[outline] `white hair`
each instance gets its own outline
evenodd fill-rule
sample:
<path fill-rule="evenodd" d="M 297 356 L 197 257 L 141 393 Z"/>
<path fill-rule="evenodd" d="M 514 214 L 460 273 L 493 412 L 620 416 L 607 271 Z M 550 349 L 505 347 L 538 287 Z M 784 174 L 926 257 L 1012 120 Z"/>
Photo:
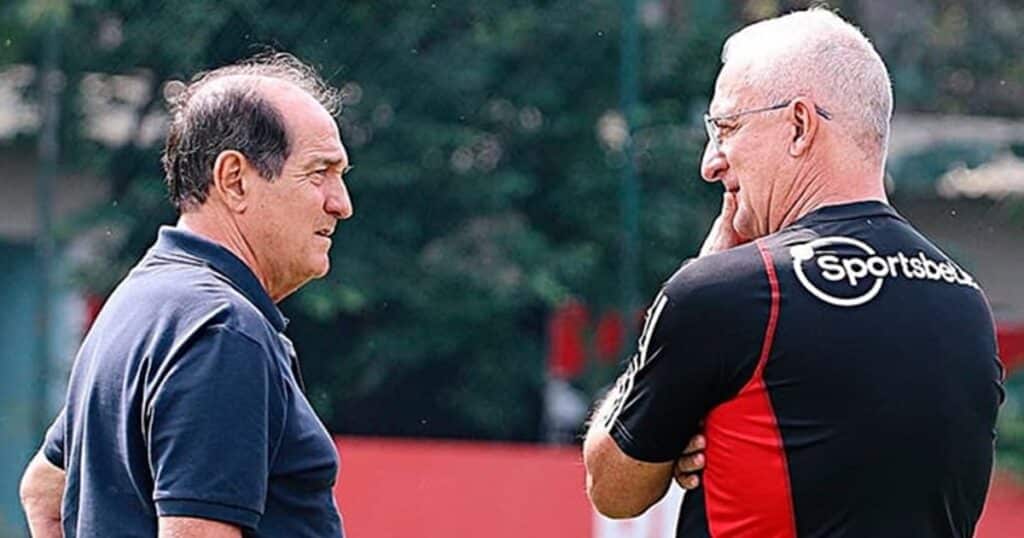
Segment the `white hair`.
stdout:
<path fill-rule="evenodd" d="M 831 114 L 833 121 L 844 129 L 867 155 L 880 157 L 883 163 L 887 149 L 893 101 L 891 83 L 885 64 L 873 46 L 860 30 L 831 11 L 821 8 L 812 8 L 759 22 L 743 28 L 728 39 L 723 47 L 722 58 L 723 65 L 733 62 L 741 64 L 743 84 L 766 94 L 766 106 L 799 96 L 806 96 Z"/>

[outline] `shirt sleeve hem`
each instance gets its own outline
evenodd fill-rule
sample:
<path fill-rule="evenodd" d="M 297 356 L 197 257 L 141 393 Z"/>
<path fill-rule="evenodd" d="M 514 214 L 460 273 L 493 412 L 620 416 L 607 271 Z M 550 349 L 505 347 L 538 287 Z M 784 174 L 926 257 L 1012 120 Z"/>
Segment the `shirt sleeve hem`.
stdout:
<path fill-rule="evenodd" d="M 214 520 L 240 526 L 255 530 L 261 517 L 261 513 L 248 509 L 209 501 L 186 499 L 164 499 L 155 501 L 157 514 L 161 517 L 171 516 L 182 517 L 193 517 Z"/>
<path fill-rule="evenodd" d="M 612 423 L 609 434 L 623 453 L 632 458 L 641 461 L 649 463 L 664 463 L 675 460 L 671 457 L 663 457 L 648 450 L 638 445 L 635 439 L 625 426 L 618 419 Z"/>
<path fill-rule="evenodd" d="M 64 469 L 63 455 L 56 447 L 46 444 L 43 448 L 43 455 L 51 464 L 61 469 Z"/>

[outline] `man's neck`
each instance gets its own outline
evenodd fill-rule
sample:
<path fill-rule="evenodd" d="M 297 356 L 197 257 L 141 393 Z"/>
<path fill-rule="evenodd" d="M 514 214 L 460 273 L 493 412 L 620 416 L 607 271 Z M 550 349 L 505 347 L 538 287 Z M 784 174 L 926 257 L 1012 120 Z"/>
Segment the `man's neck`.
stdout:
<path fill-rule="evenodd" d="M 235 255 L 251 270 L 267 293 L 276 301 L 270 283 L 269 275 L 262 269 L 257 256 L 241 231 L 236 221 L 211 208 L 202 208 L 197 210 L 182 213 L 177 223 L 178 227 L 200 236 L 225 248 Z"/>
<path fill-rule="evenodd" d="M 881 171 L 861 163 L 844 165 L 818 166 L 811 164 L 797 171 L 797 176 L 788 192 L 782 194 L 787 202 L 782 206 L 788 209 L 778 214 L 768 216 L 770 232 L 774 232 L 784 228 L 808 214 L 822 207 L 868 201 L 888 202 Z"/>

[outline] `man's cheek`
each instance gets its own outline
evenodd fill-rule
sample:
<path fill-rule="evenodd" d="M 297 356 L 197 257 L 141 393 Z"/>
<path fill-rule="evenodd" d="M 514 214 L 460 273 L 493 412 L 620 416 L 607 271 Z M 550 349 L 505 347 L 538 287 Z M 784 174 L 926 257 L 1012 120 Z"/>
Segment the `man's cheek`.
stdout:
<path fill-rule="evenodd" d="M 749 219 L 751 215 L 751 205 L 749 201 L 742 191 L 742 188 L 737 194 L 737 205 L 735 217 L 735 221 L 739 221 L 745 219 Z"/>
<path fill-rule="evenodd" d="M 749 240 L 757 235 L 754 224 L 755 220 L 754 215 L 746 204 L 739 202 L 736 213 L 733 219 L 733 229 L 738 235 L 746 240 Z"/>

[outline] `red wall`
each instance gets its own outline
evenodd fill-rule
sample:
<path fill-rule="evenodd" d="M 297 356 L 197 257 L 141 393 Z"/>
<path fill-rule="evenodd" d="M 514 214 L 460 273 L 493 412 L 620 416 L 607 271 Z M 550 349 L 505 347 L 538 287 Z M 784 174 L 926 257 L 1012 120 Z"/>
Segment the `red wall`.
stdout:
<path fill-rule="evenodd" d="M 336 492 L 348 535 L 353 538 L 461 538 L 466 537 L 521 538 L 671 538 L 679 492 L 638 520 L 614 523 L 594 515 L 584 494 L 584 474 L 577 447 L 551 448 L 542 446 L 438 441 L 391 440 L 345 437 L 336 439 L 342 458 L 342 469 Z M 997 475 L 977 533 L 977 538 L 1024 537 L 1024 486 L 1005 475 Z M 1024 325 L 1004 325 L 999 326 L 1000 354 L 1010 374 L 1024 365 Z"/>
<path fill-rule="evenodd" d="M 500 538 L 589 537 L 591 533 L 590 508 L 584 492 L 584 473 L 575 448 L 547 448 L 538 446 L 434 441 L 379 440 L 346 437 L 337 439 L 342 460 L 342 468 L 336 492 L 348 536 L 355 538 L 472 537 Z"/>
<path fill-rule="evenodd" d="M 342 456 L 342 468 L 336 492 L 349 538 L 672 538 L 675 506 L 658 506 L 649 513 L 645 521 L 615 522 L 596 520 L 584 493 L 584 474 L 578 448 L 440 441 L 386 440 L 344 437 L 336 439 Z M 1024 528 L 1024 487 L 1003 474 L 996 477 L 976 538 L 999 538 L 1019 536 Z"/>

